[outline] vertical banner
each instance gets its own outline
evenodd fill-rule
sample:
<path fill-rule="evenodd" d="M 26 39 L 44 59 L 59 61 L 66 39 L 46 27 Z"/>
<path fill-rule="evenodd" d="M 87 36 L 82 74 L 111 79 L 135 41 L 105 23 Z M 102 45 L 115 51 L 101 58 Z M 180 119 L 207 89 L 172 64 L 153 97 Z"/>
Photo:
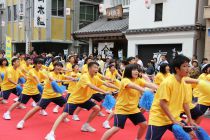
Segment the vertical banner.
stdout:
<path fill-rule="evenodd" d="M 12 41 L 11 37 L 7 36 L 6 37 L 6 52 L 5 50 L 6 57 L 9 63 L 10 61 L 11 63 L 12 53 Z"/>
<path fill-rule="evenodd" d="M 23 16 L 25 16 L 25 0 L 19 0 L 19 5 L 18 12 L 20 17 Z"/>
<path fill-rule="evenodd" d="M 34 27 L 37 27 L 46 28 L 46 1 L 48 0 L 34 0 Z"/>

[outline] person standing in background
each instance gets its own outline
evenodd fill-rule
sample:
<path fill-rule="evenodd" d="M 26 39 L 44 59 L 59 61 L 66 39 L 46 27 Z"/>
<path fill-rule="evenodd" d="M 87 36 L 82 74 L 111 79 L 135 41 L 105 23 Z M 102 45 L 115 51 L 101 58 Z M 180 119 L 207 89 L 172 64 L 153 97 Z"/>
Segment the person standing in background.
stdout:
<path fill-rule="evenodd" d="M 141 66 L 142 69 L 144 66 L 142 60 L 141 60 L 139 55 L 136 55 L 135 59 L 137 64 Z"/>

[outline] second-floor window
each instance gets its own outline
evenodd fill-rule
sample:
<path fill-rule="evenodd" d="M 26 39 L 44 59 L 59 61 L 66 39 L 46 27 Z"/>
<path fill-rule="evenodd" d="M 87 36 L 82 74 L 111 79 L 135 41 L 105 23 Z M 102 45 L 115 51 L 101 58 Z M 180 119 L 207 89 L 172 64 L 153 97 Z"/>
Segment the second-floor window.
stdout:
<path fill-rule="evenodd" d="M 11 6 L 9 6 L 7 7 L 8 13 L 8 21 L 11 21 Z"/>
<path fill-rule="evenodd" d="M 155 21 L 162 21 L 163 11 L 163 3 L 159 3 L 155 4 Z"/>
<path fill-rule="evenodd" d="M 55 16 L 59 16 L 63 17 L 64 15 L 64 0 L 52 0 L 52 15 Z"/>
<path fill-rule="evenodd" d="M 13 20 L 16 21 L 17 19 L 17 5 L 13 5 Z"/>

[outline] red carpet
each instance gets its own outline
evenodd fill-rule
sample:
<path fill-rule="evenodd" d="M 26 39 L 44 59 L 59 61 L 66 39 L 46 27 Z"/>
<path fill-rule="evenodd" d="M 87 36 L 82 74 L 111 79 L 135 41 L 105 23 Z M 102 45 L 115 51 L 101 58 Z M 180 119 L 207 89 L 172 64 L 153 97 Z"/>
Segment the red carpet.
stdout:
<path fill-rule="evenodd" d="M 1 117 L 0 122 L 0 129 L 1 131 L 0 136 L 0 140 L 11 140 L 15 139 L 28 140 L 43 140 L 46 135 L 50 130 L 55 120 L 58 116 L 58 114 L 54 114 L 52 113 L 52 109 L 55 105 L 54 104 L 50 104 L 46 111 L 48 112 L 48 116 L 42 116 L 37 113 L 37 114 L 30 119 L 25 123 L 25 128 L 22 130 L 18 130 L 16 129 L 16 125 L 25 114 L 31 108 L 30 104 L 27 105 L 27 109 L 22 110 L 18 109 L 14 110 L 11 115 L 12 119 L 12 120 L 7 121 L 2 118 L 3 114 L 12 102 L 11 97 L 10 99 L 10 103 L 5 105 L 0 104 L 0 113 Z M 87 117 L 90 112 L 84 111 L 83 110 L 79 116 L 81 120 L 82 121 L 76 122 L 71 120 L 70 122 L 66 123 L 62 123 L 59 127 L 57 132 L 56 133 L 56 139 L 59 140 L 67 140 L 71 139 L 78 140 L 100 140 L 101 137 L 106 130 L 102 128 L 102 122 L 103 122 L 105 118 L 103 117 L 98 117 L 93 121 L 91 125 L 98 130 L 94 133 L 91 133 L 81 132 L 80 129 L 82 125 L 85 121 Z M 126 124 L 125 129 L 116 134 L 112 139 L 115 140 L 134 140 L 137 132 L 137 127 L 136 127 L 128 120 Z M 210 133 L 210 119 L 208 118 L 204 118 L 204 119 L 201 124 L 201 125 L 204 129 Z M 171 132 L 168 132 L 164 135 L 163 140 L 170 140 L 174 139 L 173 134 L 172 136 Z M 60 109 L 61 113 L 62 109 Z"/>

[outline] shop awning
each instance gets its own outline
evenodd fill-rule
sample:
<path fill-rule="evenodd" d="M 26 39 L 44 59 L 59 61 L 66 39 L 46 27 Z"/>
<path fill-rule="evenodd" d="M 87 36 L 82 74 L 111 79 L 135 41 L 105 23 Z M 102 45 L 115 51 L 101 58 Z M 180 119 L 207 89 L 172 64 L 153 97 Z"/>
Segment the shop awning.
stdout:
<path fill-rule="evenodd" d="M 73 33 L 73 34 L 74 39 L 91 38 L 98 37 L 102 37 L 119 36 L 123 36 L 128 28 L 128 17 L 122 18 L 124 19 L 114 20 L 107 20 L 107 18 L 105 17 L 103 17 L 98 20 L 77 31 Z"/>

